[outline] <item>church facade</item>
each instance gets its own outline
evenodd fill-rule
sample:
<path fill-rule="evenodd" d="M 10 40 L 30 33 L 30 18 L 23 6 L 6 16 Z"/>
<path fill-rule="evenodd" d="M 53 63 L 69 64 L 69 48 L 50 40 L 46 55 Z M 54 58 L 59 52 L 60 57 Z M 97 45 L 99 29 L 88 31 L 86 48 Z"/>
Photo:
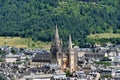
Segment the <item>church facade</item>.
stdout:
<path fill-rule="evenodd" d="M 55 36 L 54 41 L 52 43 L 50 51 L 52 54 L 52 63 L 57 64 L 63 69 L 69 69 L 71 73 L 72 72 L 75 71 L 77 66 L 77 58 L 75 50 L 72 45 L 71 35 L 69 35 L 68 47 L 65 49 L 63 49 L 62 39 L 59 38 L 58 29 L 56 25 Z"/>

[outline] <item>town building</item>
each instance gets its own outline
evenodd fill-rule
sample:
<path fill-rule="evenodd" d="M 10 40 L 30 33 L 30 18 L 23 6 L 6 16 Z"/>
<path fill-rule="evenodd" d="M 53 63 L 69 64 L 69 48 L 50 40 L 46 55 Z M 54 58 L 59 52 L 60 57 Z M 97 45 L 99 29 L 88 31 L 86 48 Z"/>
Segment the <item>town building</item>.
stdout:
<path fill-rule="evenodd" d="M 47 51 L 40 51 L 38 52 L 34 55 L 32 59 L 31 64 L 32 65 L 39 67 L 41 67 L 47 64 L 51 64 L 51 58 L 52 60 L 51 53 Z"/>
<path fill-rule="evenodd" d="M 60 66 L 62 67 L 60 68 L 69 69 L 71 73 L 72 72 L 75 71 L 77 64 L 76 60 L 77 62 L 77 55 L 75 51 L 75 47 L 74 49 L 72 45 L 74 44 L 72 44 L 71 35 L 69 35 L 68 47 L 67 48 L 63 50 L 62 39 L 59 38 L 58 29 L 56 25 L 55 37 L 54 41 L 52 43 L 50 51 L 52 55 L 52 62 L 59 65 Z"/>

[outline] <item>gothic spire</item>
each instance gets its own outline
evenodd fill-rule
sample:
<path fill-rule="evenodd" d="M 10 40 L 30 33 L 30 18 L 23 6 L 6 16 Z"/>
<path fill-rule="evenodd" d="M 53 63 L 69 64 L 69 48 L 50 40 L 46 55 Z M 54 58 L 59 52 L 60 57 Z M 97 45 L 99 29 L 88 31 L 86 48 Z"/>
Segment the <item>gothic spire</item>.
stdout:
<path fill-rule="evenodd" d="M 71 35 L 69 35 L 69 41 L 68 45 L 69 49 L 72 49 L 72 44 Z"/>
<path fill-rule="evenodd" d="M 57 26 L 56 24 L 56 28 L 55 37 L 57 39 L 59 39 L 58 30 Z"/>
<path fill-rule="evenodd" d="M 54 44 L 58 46 L 60 45 L 59 37 L 57 25 L 56 24 L 55 36 Z"/>

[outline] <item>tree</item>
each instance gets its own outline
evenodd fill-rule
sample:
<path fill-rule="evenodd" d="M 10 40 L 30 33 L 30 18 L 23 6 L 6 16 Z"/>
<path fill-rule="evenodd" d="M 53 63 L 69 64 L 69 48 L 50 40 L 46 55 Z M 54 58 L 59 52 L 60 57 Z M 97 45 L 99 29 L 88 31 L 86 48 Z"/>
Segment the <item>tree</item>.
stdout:
<path fill-rule="evenodd" d="M 17 53 L 16 50 L 15 51 L 12 47 L 11 49 L 11 53 L 16 54 Z"/>

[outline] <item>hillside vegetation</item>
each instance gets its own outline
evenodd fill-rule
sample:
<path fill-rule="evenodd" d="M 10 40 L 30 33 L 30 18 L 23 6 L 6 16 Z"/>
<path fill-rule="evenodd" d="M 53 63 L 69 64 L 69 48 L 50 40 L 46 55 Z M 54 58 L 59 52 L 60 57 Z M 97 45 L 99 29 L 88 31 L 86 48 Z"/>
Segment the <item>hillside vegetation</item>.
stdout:
<path fill-rule="evenodd" d="M 116 44 L 120 44 L 120 34 L 108 33 L 100 33 L 98 34 L 91 34 L 87 36 L 86 41 L 87 43 L 91 43 L 91 44 L 93 47 L 95 43 L 96 43 L 100 44 L 104 46 L 105 44 L 109 42 L 110 43 Z M 91 45 L 87 45 L 83 44 L 81 45 L 85 47 L 89 46 Z"/>
<path fill-rule="evenodd" d="M 38 40 L 45 41 L 49 41 L 53 40 L 53 38 L 55 26 L 57 24 L 59 29 L 60 37 L 62 37 L 63 40 L 66 41 L 68 40 L 68 35 L 71 34 L 72 36 L 73 41 L 77 44 L 81 45 L 81 43 L 85 43 L 86 41 L 86 36 L 90 34 L 103 33 L 120 33 L 120 0 L 0 0 L 0 36 L 17 36 L 31 38 L 35 41 Z"/>
<path fill-rule="evenodd" d="M 99 34 L 91 34 L 88 36 L 86 37 L 88 38 L 99 39 L 106 38 L 110 39 L 111 38 L 120 38 L 120 34 L 107 33 L 103 33 Z"/>
<path fill-rule="evenodd" d="M 14 37 L 0 37 L 0 46 L 8 46 L 22 48 L 32 48 L 32 49 L 36 48 L 43 49 L 43 48 L 49 50 L 50 49 L 50 45 L 52 45 L 48 42 L 44 43 L 45 42 L 35 41 L 31 40 L 33 39 L 28 38 Z"/>

